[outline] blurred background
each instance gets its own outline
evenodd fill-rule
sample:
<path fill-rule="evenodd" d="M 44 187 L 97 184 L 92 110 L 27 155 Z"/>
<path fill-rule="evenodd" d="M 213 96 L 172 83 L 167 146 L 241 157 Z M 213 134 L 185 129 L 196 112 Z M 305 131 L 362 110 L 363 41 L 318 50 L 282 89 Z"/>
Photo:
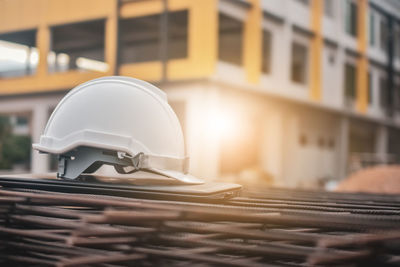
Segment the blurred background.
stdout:
<path fill-rule="evenodd" d="M 362 169 L 399 163 L 400 156 L 400 1 L 394 0 L 125 0 L 0 0 L 0 174 L 56 171 L 56 159 L 31 150 L 31 142 L 38 141 L 52 111 L 63 96 L 75 86 L 91 79 L 108 75 L 125 75 L 149 81 L 165 90 L 171 105 L 180 119 L 186 142 L 187 152 L 191 159 L 190 173 L 208 180 L 228 181 L 240 183 L 250 187 L 275 186 L 334 189 L 340 181 Z M 397 169 L 388 175 L 394 177 L 400 173 Z"/>

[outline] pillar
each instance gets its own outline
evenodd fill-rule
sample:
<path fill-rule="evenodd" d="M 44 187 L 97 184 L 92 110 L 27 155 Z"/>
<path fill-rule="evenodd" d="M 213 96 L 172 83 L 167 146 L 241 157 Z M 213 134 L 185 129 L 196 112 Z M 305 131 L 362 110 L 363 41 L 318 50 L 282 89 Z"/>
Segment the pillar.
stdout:
<path fill-rule="evenodd" d="M 275 112 L 271 111 L 271 112 L 266 118 L 264 122 L 262 143 L 260 144 L 261 148 L 261 155 L 260 159 L 261 163 L 261 166 L 265 171 L 273 176 L 277 184 L 277 185 L 281 185 L 285 182 L 282 179 L 282 174 L 283 144 L 284 140 L 283 125 L 283 116 L 282 112 Z"/>
<path fill-rule="evenodd" d="M 323 1 L 319 0 L 312 0 L 311 5 L 311 29 L 313 30 L 314 36 L 311 41 L 310 65 L 310 97 L 312 100 L 319 101 L 322 95 L 321 93 L 322 83 L 322 55 L 323 45 L 322 28 L 323 6 Z"/>
<path fill-rule="evenodd" d="M 357 49 L 360 56 L 357 61 L 357 71 L 356 106 L 358 111 L 362 113 L 366 113 L 368 105 L 368 80 L 367 76 L 368 70 L 368 59 L 366 54 L 367 50 L 367 29 L 366 25 L 367 21 L 368 4 L 368 0 L 358 0 L 358 8 L 357 19 L 358 17 L 357 26 Z"/>
<path fill-rule="evenodd" d="M 118 24 L 119 14 L 119 6 L 118 1 L 114 0 L 113 9 L 110 13 L 106 20 L 105 27 L 105 54 L 104 58 L 109 67 L 108 72 L 111 75 L 118 75 L 118 62 L 119 34 Z"/>
<path fill-rule="evenodd" d="M 388 150 L 388 130 L 386 126 L 382 125 L 381 124 L 378 128 L 376 132 L 375 139 L 375 153 L 380 156 L 384 157 L 387 154 Z"/>
<path fill-rule="evenodd" d="M 340 119 L 339 132 L 338 138 L 339 136 L 338 145 L 339 145 L 338 150 L 338 156 L 339 160 L 338 161 L 339 177 L 340 179 L 344 179 L 347 175 L 347 168 L 349 149 L 349 135 L 350 125 L 349 118 L 344 117 Z"/>
<path fill-rule="evenodd" d="M 248 82 L 253 83 L 258 83 L 260 78 L 261 72 L 262 56 L 262 30 L 261 26 L 262 20 L 262 16 L 261 5 L 260 0 L 250 0 L 252 5 L 248 12 L 248 17 L 245 23 L 244 32 L 244 47 L 243 53 L 244 57 L 243 61 L 246 74 Z"/>
<path fill-rule="evenodd" d="M 32 112 L 31 123 L 31 132 L 32 142 L 35 143 L 39 142 L 40 137 L 46 125 L 48 118 L 48 113 L 49 111 L 47 106 L 43 105 L 38 105 L 34 107 Z M 48 155 L 44 154 L 39 154 L 37 150 L 32 150 L 31 155 L 31 173 L 44 173 L 48 172 L 49 168 L 49 162 Z"/>

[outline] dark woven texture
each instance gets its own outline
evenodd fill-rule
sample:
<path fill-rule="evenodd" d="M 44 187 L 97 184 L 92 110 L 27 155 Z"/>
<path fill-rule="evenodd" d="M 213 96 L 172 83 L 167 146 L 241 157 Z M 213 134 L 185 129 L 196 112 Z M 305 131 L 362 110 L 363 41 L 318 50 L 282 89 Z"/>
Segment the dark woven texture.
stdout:
<path fill-rule="evenodd" d="M 140 199 L 133 194 L 130 198 L 91 194 L 77 194 L 10 188 L 0 188 L 0 266 L 211 266 L 307 266 L 311 265 L 322 266 L 380 266 L 400 264 L 400 196 L 368 194 L 333 193 L 294 190 L 270 189 L 257 192 L 243 192 L 242 196 L 228 200 L 192 201 Z"/>

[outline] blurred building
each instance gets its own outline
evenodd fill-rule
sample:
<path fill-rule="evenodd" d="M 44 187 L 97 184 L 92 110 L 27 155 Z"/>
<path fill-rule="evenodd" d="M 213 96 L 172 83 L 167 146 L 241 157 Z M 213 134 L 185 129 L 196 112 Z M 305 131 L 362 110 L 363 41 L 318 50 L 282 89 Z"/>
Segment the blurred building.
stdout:
<path fill-rule="evenodd" d="M 273 182 L 279 185 L 314 187 L 331 179 L 339 179 L 345 176 L 350 166 L 367 163 L 395 161 L 400 154 L 400 3 L 394 0 L 197 0 L 35 0 L 0 0 L 0 114 L 10 115 L 14 118 L 26 117 L 26 125 L 19 123 L 16 131 L 28 131 L 34 142 L 38 140 L 50 114 L 60 99 L 73 87 L 88 80 L 106 75 L 126 75 L 150 81 L 165 90 L 182 124 L 191 161 L 191 173 L 208 179 L 237 177 L 249 183 Z M 31 172 L 45 172 L 52 168 L 49 156 L 32 152 Z"/>

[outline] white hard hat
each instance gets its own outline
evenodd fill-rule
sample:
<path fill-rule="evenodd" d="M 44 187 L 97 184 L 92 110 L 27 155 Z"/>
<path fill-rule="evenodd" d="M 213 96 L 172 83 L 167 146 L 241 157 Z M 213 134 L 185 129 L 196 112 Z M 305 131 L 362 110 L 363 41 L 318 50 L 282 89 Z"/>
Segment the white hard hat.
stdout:
<path fill-rule="evenodd" d="M 74 179 L 83 173 L 92 173 L 104 164 L 114 165 L 115 169 L 120 173 L 130 173 L 138 171 L 145 171 L 162 175 L 187 183 L 196 184 L 203 183 L 202 180 L 188 174 L 188 159 L 185 154 L 183 134 L 178 119 L 167 101 L 166 94 L 155 86 L 143 81 L 126 77 L 111 76 L 92 80 L 78 86 L 69 92 L 59 103 L 52 114 L 38 144 L 33 144 L 33 148 L 41 152 L 59 155 L 58 160 L 58 176 L 67 179 Z"/>

